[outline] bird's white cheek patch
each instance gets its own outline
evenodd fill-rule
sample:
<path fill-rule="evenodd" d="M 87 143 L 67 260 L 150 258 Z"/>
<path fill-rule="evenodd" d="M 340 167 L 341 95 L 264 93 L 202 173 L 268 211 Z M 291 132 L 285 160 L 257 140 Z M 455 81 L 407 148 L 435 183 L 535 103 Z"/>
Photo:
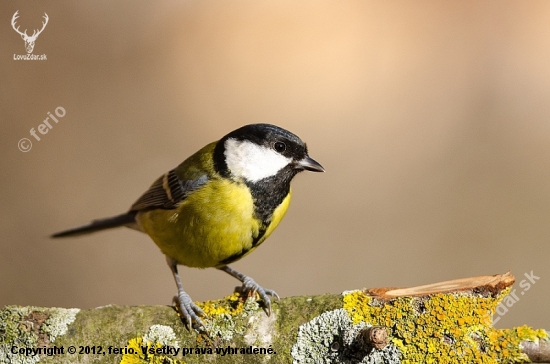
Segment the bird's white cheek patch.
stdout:
<path fill-rule="evenodd" d="M 291 162 L 291 159 L 284 156 L 271 149 L 258 145 L 249 141 L 241 141 L 229 138 L 225 143 L 225 154 L 227 166 L 233 175 L 244 178 L 249 181 L 254 182 L 258 181 L 264 178 L 272 176 Z"/>

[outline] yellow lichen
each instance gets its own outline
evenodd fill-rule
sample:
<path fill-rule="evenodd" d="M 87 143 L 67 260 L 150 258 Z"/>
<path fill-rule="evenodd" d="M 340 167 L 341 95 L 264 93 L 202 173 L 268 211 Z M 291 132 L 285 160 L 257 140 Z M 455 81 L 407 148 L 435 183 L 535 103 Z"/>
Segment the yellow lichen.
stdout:
<path fill-rule="evenodd" d="M 235 334 L 244 334 L 244 327 L 237 327 L 237 321 L 257 311 L 259 307 L 255 297 L 249 297 L 243 296 L 238 293 L 235 293 L 220 300 L 202 302 L 196 302 L 206 315 L 201 319 L 205 325 L 205 330 L 201 331 L 197 337 L 196 341 L 197 345 L 211 345 L 213 340 L 231 341 Z"/>
<path fill-rule="evenodd" d="M 402 297 L 383 302 L 378 301 L 364 293 L 359 291 L 350 292 L 344 295 L 344 307 L 355 324 L 362 322 L 386 327 L 392 336 L 392 343 L 402 352 L 402 363 L 454 363 L 458 362 L 471 363 L 506 363 L 529 362 L 527 356 L 521 352 L 519 344 L 522 340 L 535 340 L 548 337 L 544 330 L 534 330 L 526 326 L 513 329 L 496 329 L 492 327 L 492 318 L 497 306 L 511 289 L 507 288 L 495 297 L 456 293 L 436 294 L 425 297 Z"/>
<path fill-rule="evenodd" d="M 228 296 L 223 299 L 219 300 L 215 300 L 203 302 L 204 303 L 197 302 L 198 306 L 204 311 L 207 316 L 231 315 L 235 315 L 241 313 L 244 307 L 244 303 L 242 297 L 237 293 L 233 293 L 232 295 Z"/>

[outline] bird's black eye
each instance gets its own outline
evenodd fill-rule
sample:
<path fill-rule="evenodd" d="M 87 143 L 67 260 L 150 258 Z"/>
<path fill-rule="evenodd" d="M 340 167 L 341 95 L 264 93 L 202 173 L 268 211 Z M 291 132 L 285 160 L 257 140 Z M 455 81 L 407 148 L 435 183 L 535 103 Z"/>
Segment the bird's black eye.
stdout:
<path fill-rule="evenodd" d="M 286 146 L 285 143 L 281 142 L 277 142 L 274 144 L 274 148 L 277 152 L 281 153 L 285 151 L 286 150 Z"/>
<path fill-rule="evenodd" d="M 275 150 L 278 152 L 282 152 L 286 150 L 286 146 L 285 143 L 281 142 L 276 142 L 274 145 Z"/>

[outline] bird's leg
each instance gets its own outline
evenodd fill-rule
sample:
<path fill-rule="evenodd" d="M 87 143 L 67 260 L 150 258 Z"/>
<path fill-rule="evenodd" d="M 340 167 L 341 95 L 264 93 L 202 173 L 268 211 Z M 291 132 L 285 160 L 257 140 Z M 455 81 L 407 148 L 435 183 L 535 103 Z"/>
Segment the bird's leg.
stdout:
<path fill-rule="evenodd" d="M 237 279 L 242 282 L 241 293 L 247 295 L 250 293 L 258 293 L 260 297 L 264 302 L 267 315 L 269 316 L 271 313 L 271 301 L 269 296 L 275 297 L 279 299 L 278 295 L 275 291 L 268 289 L 262 287 L 255 282 L 252 278 L 240 273 L 233 269 L 228 266 L 224 266 L 217 269 L 224 271 Z"/>
<path fill-rule="evenodd" d="M 178 288 L 178 295 L 174 297 L 174 302 L 178 307 L 181 314 L 187 323 L 188 330 L 190 330 L 194 320 L 199 326 L 206 327 L 198 316 L 205 316 L 204 312 L 192 301 L 190 297 L 183 289 L 180 278 L 178 272 L 177 266 L 177 262 L 172 258 L 166 256 L 167 262 L 171 270 L 177 286 Z"/>

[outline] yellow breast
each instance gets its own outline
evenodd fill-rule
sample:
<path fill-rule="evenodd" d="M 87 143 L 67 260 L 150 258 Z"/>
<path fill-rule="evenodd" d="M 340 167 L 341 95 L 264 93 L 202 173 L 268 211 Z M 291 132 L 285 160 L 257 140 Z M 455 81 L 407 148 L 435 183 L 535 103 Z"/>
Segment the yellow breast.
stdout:
<path fill-rule="evenodd" d="M 244 184 L 236 183 L 223 179 L 214 179 L 198 190 L 194 192 L 181 203 L 176 210 L 153 210 L 139 213 L 137 219 L 143 231 L 147 233 L 155 242 L 163 253 L 175 259 L 179 263 L 187 266 L 204 268 L 224 265 L 223 261 L 236 256 L 240 258 L 250 252 L 268 237 L 279 223 L 286 212 L 289 205 L 291 193 L 286 197 L 281 205 L 274 211 L 271 223 L 265 230 L 265 234 L 253 248 L 252 243 L 259 234 L 262 227 L 261 222 L 254 217 L 254 202 L 248 188 Z"/>

